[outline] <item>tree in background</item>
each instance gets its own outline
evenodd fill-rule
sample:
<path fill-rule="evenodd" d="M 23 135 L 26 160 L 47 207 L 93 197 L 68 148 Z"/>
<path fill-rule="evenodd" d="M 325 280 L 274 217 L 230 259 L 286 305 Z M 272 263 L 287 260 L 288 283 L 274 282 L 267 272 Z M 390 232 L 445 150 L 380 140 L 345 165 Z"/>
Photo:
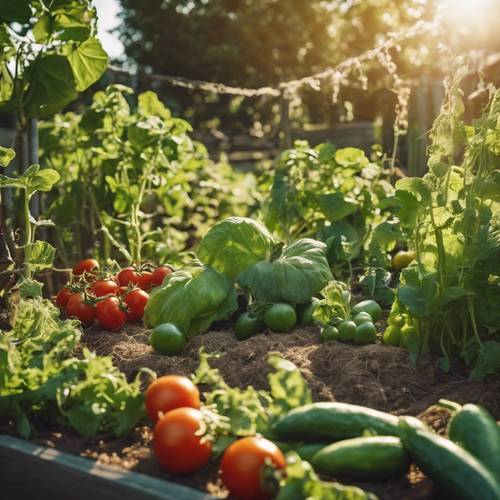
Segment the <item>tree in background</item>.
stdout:
<path fill-rule="evenodd" d="M 128 58 L 142 70 L 251 87 L 276 84 L 281 81 L 304 76 L 322 70 L 372 47 L 384 34 L 411 26 L 420 19 L 432 17 L 432 9 L 426 0 L 405 0 L 398 2 L 386 0 L 304 0 L 292 1 L 258 0 L 152 0 L 145 2 L 138 0 L 120 0 L 123 10 L 121 16 L 123 20 L 119 30 Z M 206 121 L 218 115 L 221 128 L 227 128 L 227 122 L 239 122 L 247 126 L 260 119 L 268 123 L 272 106 L 277 102 L 265 98 L 242 101 L 235 98 L 192 95 L 188 92 L 168 89 L 169 96 L 174 96 L 182 109 L 195 122 Z M 317 121 L 334 120 L 329 98 L 316 92 L 304 92 L 305 118 Z M 375 103 L 368 104 L 374 94 L 352 90 L 343 96 L 347 99 L 357 97 L 358 106 L 354 111 L 364 118 L 372 118 L 378 111 Z M 404 55 L 411 58 L 401 69 L 414 75 L 420 71 L 419 65 L 427 61 L 428 53 L 420 49 L 421 39 Z M 380 80 L 380 69 L 368 75 L 376 81 Z"/>

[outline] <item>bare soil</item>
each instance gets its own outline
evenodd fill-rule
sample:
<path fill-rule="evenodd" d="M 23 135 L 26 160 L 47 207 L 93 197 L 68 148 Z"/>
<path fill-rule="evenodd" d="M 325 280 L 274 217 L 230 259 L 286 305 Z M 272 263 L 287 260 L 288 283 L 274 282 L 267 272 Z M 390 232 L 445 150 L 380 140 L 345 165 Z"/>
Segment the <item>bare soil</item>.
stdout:
<path fill-rule="evenodd" d="M 437 367 L 437 360 L 429 356 L 421 358 L 415 366 L 411 363 L 407 352 L 402 349 L 378 344 L 360 347 L 336 342 L 320 344 L 318 331 L 315 327 L 298 329 L 290 334 L 268 334 L 256 336 L 239 343 L 230 330 L 211 332 L 193 339 L 186 348 L 182 356 L 167 357 L 154 353 L 149 345 L 149 334 L 141 325 L 129 325 L 121 331 L 113 333 L 101 331 L 96 326 L 86 330 L 82 343 L 102 355 L 111 355 L 116 365 L 131 378 L 143 365 L 152 369 L 159 375 L 170 374 L 189 375 L 196 369 L 201 346 L 208 352 L 222 354 L 213 362 L 230 385 L 241 387 L 267 388 L 267 374 L 266 355 L 270 352 L 277 352 L 297 365 L 310 385 L 315 401 L 340 401 L 363 405 L 392 413 L 418 416 L 439 433 L 444 434 L 449 416 L 447 411 L 431 407 L 442 398 L 462 403 L 471 402 L 483 404 L 496 418 L 500 420 L 500 378 L 492 378 L 483 382 L 472 382 L 467 378 L 465 368 L 457 365 L 452 373 L 445 374 Z M 126 469 L 157 476 L 205 491 L 222 498 L 228 496 L 218 478 L 217 464 L 213 464 L 196 474 L 185 477 L 173 477 L 161 469 L 154 458 L 151 446 L 151 427 L 144 424 L 122 439 L 113 439 L 108 436 L 85 440 L 69 430 L 48 430 L 39 438 L 38 442 Z M 442 494 L 417 468 L 412 468 L 406 478 L 380 483 L 357 483 L 362 487 L 377 494 L 381 500 L 422 499 L 443 498 Z"/>

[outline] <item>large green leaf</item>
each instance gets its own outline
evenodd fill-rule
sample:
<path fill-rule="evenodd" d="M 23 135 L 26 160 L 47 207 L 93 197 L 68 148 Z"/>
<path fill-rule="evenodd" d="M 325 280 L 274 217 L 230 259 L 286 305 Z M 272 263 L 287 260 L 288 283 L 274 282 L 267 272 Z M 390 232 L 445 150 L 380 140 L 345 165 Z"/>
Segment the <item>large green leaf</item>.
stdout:
<path fill-rule="evenodd" d="M 50 115 L 61 109 L 72 101 L 78 96 L 71 67 L 66 57 L 59 55 L 52 54 L 43 56 L 34 61 L 28 72 L 30 85 L 27 93 L 28 97 L 25 107 L 25 112 L 28 117 L 42 117 Z"/>
<path fill-rule="evenodd" d="M 333 222 L 341 220 L 355 212 L 358 208 L 358 205 L 356 201 L 346 196 L 339 192 L 334 193 L 330 193 L 319 196 L 319 205 L 322 212 L 329 221 Z"/>
<path fill-rule="evenodd" d="M 283 301 L 293 303 L 300 303 L 307 302 L 333 278 L 326 256 L 326 244 L 309 238 L 298 240 L 285 248 L 279 258 L 273 261 L 265 260 L 258 262 L 238 277 L 238 283 L 244 288 L 250 290 L 256 300 L 264 302 L 274 302 Z"/>
<path fill-rule="evenodd" d="M 26 250 L 26 255 L 28 255 L 28 264 L 33 272 L 36 272 L 40 270 L 45 269 L 52 266 L 55 254 L 55 248 L 47 242 L 43 241 L 34 241 L 36 242 L 27 245 Z"/>
<path fill-rule="evenodd" d="M 0 21 L 9 23 L 12 22 L 27 23 L 30 19 L 32 14 L 29 0 L 0 0 Z"/>
<path fill-rule="evenodd" d="M 248 218 L 238 217 L 231 217 L 216 224 L 205 234 L 200 243 L 197 254 L 200 259 L 204 264 L 209 265 L 233 279 L 256 263 L 269 258 L 275 243 L 272 237 L 265 227 Z"/>
<path fill-rule="evenodd" d="M 237 309 L 237 297 L 233 282 L 226 276 L 209 267 L 194 265 L 175 272 L 160 286 L 151 293 L 145 312 L 145 322 L 153 327 L 163 323 L 173 323 L 183 330 L 189 338 L 207 331 L 213 322 L 227 317 Z"/>
<path fill-rule="evenodd" d="M 100 42 L 94 38 L 90 38 L 86 40 L 75 49 L 68 53 L 67 57 L 72 69 L 76 84 L 77 91 L 83 91 L 98 80 L 106 70 L 108 65 L 108 57 L 106 53 L 103 49 Z"/>

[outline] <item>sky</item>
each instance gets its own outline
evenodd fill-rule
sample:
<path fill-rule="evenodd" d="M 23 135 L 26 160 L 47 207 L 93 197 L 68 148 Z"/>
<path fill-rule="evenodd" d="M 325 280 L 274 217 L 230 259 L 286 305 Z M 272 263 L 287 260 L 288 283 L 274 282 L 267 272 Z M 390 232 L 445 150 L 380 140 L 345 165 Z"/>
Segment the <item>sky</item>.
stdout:
<path fill-rule="evenodd" d="M 120 7 L 117 0 L 94 0 L 94 4 L 97 10 L 98 16 L 98 25 L 99 37 L 104 48 L 112 59 L 122 55 L 124 49 L 122 44 L 116 35 L 109 33 L 109 31 L 116 27 L 119 22 L 117 15 L 119 11 Z"/>

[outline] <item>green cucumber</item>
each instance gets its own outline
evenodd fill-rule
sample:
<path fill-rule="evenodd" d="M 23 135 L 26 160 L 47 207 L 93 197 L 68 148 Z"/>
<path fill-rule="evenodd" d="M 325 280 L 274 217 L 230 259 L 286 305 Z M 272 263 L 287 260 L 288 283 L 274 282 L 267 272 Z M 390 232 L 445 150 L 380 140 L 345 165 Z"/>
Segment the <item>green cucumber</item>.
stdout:
<path fill-rule="evenodd" d="M 325 440 L 334 441 L 361 436 L 365 430 L 371 430 L 380 435 L 398 435 L 398 417 L 383 412 L 360 406 L 337 402 L 320 403 L 314 403 L 295 408 L 279 419 L 273 426 L 273 431 L 278 439 L 289 440 L 297 440 L 311 442 L 317 442 Z"/>
<path fill-rule="evenodd" d="M 315 454 L 311 462 L 316 472 L 330 477 L 358 480 L 383 480 L 400 477 L 407 473 L 410 462 L 409 457 L 398 437 L 390 436 L 373 436 L 355 438 L 341 441 L 328 446 L 322 449 Z"/>
<path fill-rule="evenodd" d="M 425 429 L 413 426 L 413 420 L 401 416 L 399 425 L 400 429 L 400 440 L 418 467 L 429 477 L 455 498 L 466 500 L 500 500 L 500 486 L 487 468 L 483 465 L 470 453 L 451 441 Z"/>
<path fill-rule="evenodd" d="M 472 404 L 465 404 L 458 412 L 454 414 L 449 423 L 448 428 L 448 435 L 451 440 L 465 449 L 473 455 L 486 466 L 500 483 L 500 428 L 493 417 L 484 409 L 479 406 Z"/>
<path fill-rule="evenodd" d="M 329 446 L 329 443 L 309 443 L 303 444 L 293 450 L 299 455 L 301 459 L 306 461 L 311 462 L 312 458 L 321 450 Z"/>

